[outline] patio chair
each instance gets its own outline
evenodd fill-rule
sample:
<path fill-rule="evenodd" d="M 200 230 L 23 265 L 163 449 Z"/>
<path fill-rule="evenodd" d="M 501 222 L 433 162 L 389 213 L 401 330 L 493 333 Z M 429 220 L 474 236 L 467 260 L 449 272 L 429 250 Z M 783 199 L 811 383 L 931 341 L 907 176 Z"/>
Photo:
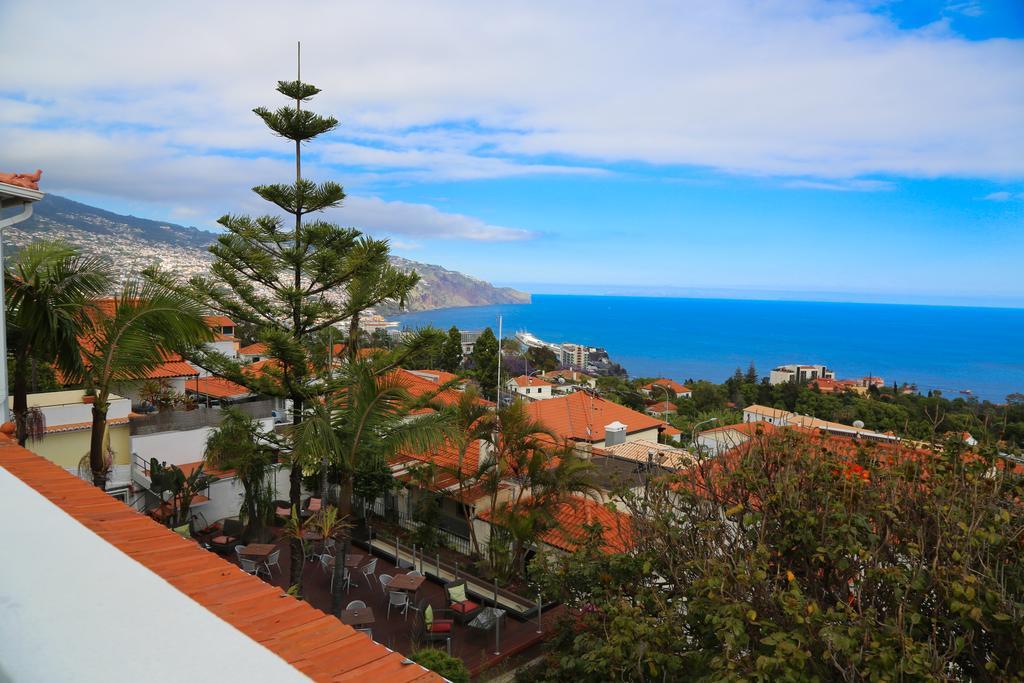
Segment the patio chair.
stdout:
<path fill-rule="evenodd" d="M 464 625 L 473 619 L 481 610 L 482 606 L 470 599 L 467 594 L 465 580 L 460 579 L 451 581 L 445 584 L 445 589 L 448 606 L 457 622 Z"/>
<path fill-rule="evenodd" d="M 274 500 L 273 502 L 276 520 L 283 522 L 287 522 L 291 516 L 291 502 L 284 500 Z"/>
<path fill-rule="evenodd" d="M 372 585 L 372 581 L 374 577 L 378 559 L 379 558 L 375 558 L 360 569 L 363 576 L 368 581 L 368 585 Z"/>
<path fill-rule="evenodd" d="M 416 604 L 419 611 L 416 621 L 416 635 L 421 643 L 445 642 L 448 655 L 451 655 L 451 642 L 454 629 L 454 622 L 451 616 L 450 610 L 442 609 L 435 610 L 426 600 L 421 600 Z"/>
<path fill-rule="evenodd" d="M 268 556 L 264 564 L 268 574 L 268 576 L 272 576 L 271 568 L 276 567 L 279 573 L 282 571 L 279 564 L 279 559 L 281 550 L 277 549 Z"/>
<path fill-rule="evenodd" d="M 408 614 L 409 600 L 409 594 L 403 591 L 388 591 L 389 600 L 388 605 L 387 617 L 390 618 L 390 612 L 392 607 L 401 608 L 401 611 L 406 618 Z"/>
<path fill-rule="evenodd" d="M 246 546 L 240 544 L 234 546 L 234 550 L 236 557 L 239 561 L 242 559 L 242 552 Z"/>
<path fill-rule="evenodd" d="M 382 592 L 382 593 L 386 598 L 388 590 L 388 586 L 391 582 L 393 580 L 393 576 L 388 574 L 381 574 L 378 578 Z"/>
<path fill-rule="evenodd" d="M 244 526 L 239 519 L 232 518 L 221 520 L 219 533 L 213 536 L 207 541 L 211 548 L 218 552 L 229 552 L 240 540 L 244 530 Z"/>
<path fill-rule="evenodd" d="M 348 603 L 345 609 L 348 610 L 361 608 L 365 609 L 367 606 L 365 602 L 361 600 L 353 600 Z"/>
<path fill-rule="evenodd" d="M 417 570 L 412 570 L 408 572 L 407 571 L 407 575 L 412 576 L 423 576 L 423 573 Z"/>
<path fill-rule="evenodd" d="M 239 556 L 239 562 L 243 571 L 250 574 L 258 576 L 259 572 L 262 567 L 258 561 Z"/>

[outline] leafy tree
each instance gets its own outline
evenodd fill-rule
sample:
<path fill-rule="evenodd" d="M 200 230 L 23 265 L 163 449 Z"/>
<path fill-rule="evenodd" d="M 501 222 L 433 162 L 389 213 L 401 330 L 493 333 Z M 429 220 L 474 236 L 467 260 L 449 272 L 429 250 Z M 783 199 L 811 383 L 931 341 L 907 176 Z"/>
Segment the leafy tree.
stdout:
<path fill-rule="evenodd" d="M 171 514 L 165 519 L 168 526 L 175 527 L 189 522 L 191 504 L 196 495 L 208 488 L 213 478 L 205 473 L 203 463 L 196 467 L 187 476 L 178 465 L 163 466 L 154 458 L 150 459 L 150 476 L 152 491 L 163 499 L 164 494 L 170 494 Z"/>
<path fill-rule="evenodd" d="M 702 462 L 680 479 L 654 486 L 648 501 L 632 499 L 635 548 L 628 554 L 601 553 L 597 537 L 575 554 L 554 560 L 540 570 L 545 595 L 560 597 L 569 609 L 554 638 L 552 649 L 535 680 L 558 681 L 593 680 L 1022 680 L 1024 656 L 1019 646 L 1024 620 L 1024 560 L 1021 551 L 1024 516 L 1015 513 L 1024 490 L 1020 476 L 1008 470 L 994 454 L 964 456 L 959 445 L 941 454 L 784 433 L 757 438 L 730 456 Z"/>
<path fill-rule="evenodd" d="M 92 410 L 92 426 L 90 448 L 90 465 L 96 487 L 105 488 L 109 467 L 104 450 L 111 387 L 116 382 L 144 375 L 162 363 L 168 350 L 188 348 L 211 339 L 213 335 L 203 318 L 203 310 L 194 299 L 167 289 L 156 283 L 128 280 L 114 298 L 89 304 L 86 309 L 87 325 L 81 344 L 83 385 L 95 394 Z"/>
<path fill-rule="evenodd" d="M 271 436 L 263 432 L 256 420 L 236 408 L 224 408 L 224 416 L 220 425 L 209 434 L 206 445 L 204 459 L 209 466 L 224 470 L 234 470 L 244 490 L 240 516 L 246 527 L 243 535 L 247 540 L 261 533 L 272 512 L 273 487 L 268 478 L 275 451 L 270 440 Z"/>
<path fill-rule="evenodd" d="M 462 364 L 462 352 L 461 333 L 457 327 L 452 326 L 448 332 L 441 351 L 440 369 L 453 373 L 459 372 Z"/>
<path fill-rule="evenodd" d="M 547 347 L 530 347 L 527 351 L 525 355 L 527 361 L 532 368 L 546 372 L 552 371 L 558 369 L 560 365 L 559 360 L 551 349 Z"/>
<path fill-rule="evenodd" d="M 498 342 L 492 330 L 488 326 L 481 334 L 476 341 L 470 357 L 473 365 L 473 375 L 481 388 L 482 393 L 489 399 L 494 400 L 497 392 L 498 348 Z"/>
<path fill-rule="evenodd" d="M 447 335 L 439 329 L 430 326 L 417 330 L 418 340 L 413 349 L 411 347 L 402 364 L 405 367 L 417 369 L 429 369 L 438 367 L 443 356 L 445 343 L 447 339 Z"/>
<path fill-rule="evenodd" d="M 4 271 L 7 313 L 8 348 L 12 356 L 12 378 L 13 414 L 18 442 L 23 446 L 27 439 L 28 389 L 34 366 L 55 364 L 67 377 L 79 377 L 83 369 L 79 341 L 85 328 L 86 318 L 83 311 L 87 302 L 105 292 L 111 283 L 108 269 L 100 259 L 82 256 L 74 249 L 61 241 L 38 241 L 30 244 L 18 252 L 12 266 Z"/>
<path fill-rule="evenodd" d="M 749 365 L 744 379 L 747 384 L 754 385 L 758 384 L 758 374 L 755 366 L 752 361 Z"/>

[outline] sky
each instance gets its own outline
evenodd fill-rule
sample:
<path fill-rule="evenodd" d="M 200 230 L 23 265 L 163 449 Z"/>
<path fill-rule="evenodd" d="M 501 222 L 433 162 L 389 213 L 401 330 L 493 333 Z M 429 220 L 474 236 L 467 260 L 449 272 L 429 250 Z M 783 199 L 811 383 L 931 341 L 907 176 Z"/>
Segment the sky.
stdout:
<path fill-rule="evenodd" d="M 296 77 L 296 41 L 302 41 L 302 78 L 324 90 L 308 106 L 342 121 L 338 129 L 303 148 L 306 177 L 343 183 L 348 198 L 328 219 L 389 239 L 396 254 L 537 292 L 697 295 L 1024 306 L 1024 4 L 1017 0 L 718 0 L 714 2 L 447 2 L 125 2 L 56 1 L 0 4 L 0 166 L 11 171 L 45 170 L 41 189 L 118 212 L 212 229 L 222 214 L 271 212 L 248 188 L 288 180 L 294 169 L 289 143 L 270 135 L 251 110 L 288 104 L 274 89 L 277 80 Z"/>

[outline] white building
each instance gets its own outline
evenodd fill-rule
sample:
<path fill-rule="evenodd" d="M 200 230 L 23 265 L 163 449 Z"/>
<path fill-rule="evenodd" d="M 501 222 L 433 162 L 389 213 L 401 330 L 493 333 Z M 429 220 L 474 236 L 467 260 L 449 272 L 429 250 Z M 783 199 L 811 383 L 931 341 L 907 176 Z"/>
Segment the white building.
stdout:
<path fill-rule="evenodd" d="M 553 396 L 552 392 L 554 385 L 542 379 L 532 376 L 522 375 L 509 379 L 506 383 L 507 390 L 530 400 L 536 400 L 549 399 Z"/>
<path fill-rule="evenodd" d="M 789 364 L 776 367 L 771 370 L 769 377 L 770 384 L 775 385 L 793 382 L 800 384 L 804 384 L 816 379 L 835 379 L 835 373 L 824 365 L 807 365 Z"/>
<path fill-rule="evenodd" d="M 788 419 L 794 415 L 794 413 L 781 409 L 754 404 L 743 409 L 743 419 L 744 423 L 755 422 L 766 422 L 776 426 L 784 426 L 788 424 Z"/>
<path fill-rule="evenodd" d="M 564 366 L 582 368 L 586 368 L 589 360 L 589 346 L 566 342 L 559 345 L 560 357 L 560 363 Z"/>

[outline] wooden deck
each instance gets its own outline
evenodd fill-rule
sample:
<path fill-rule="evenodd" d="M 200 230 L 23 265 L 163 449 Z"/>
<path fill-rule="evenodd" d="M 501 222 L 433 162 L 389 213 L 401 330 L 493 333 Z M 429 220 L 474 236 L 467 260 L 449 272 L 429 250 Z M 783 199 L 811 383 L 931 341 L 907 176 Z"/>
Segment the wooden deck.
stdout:
<path fill-rule="evenodd" d="M 461 658 L 474 676 L 491 667 L 540 643 L 545 634 L 540 633 L 534 606 L 525 605 L 499 592 L 499 606 L 512 608 L 501 624 L 500 639 L 496 644 L 495 630 L 485 631 L 457 624 L 454 629 L 452 641 L 452 654 Z M 406 655 L 428 646 L 444 647 L 443 643 L 419 644 L 415 633 L 416 615 L 411 609 L 407 617 L 392 610 L 391 617 L 387 617 L 388 600 L 376 577 L 382 574 L 404 574 L 408 569 L 396 569 L 393 560 L 395 550 L 382 545 L 374 548 L 377 565 L 372 581 L 367 581 L 358 570 L 352 576 L 356 583 L 346 595 L 345 605 L 352 600 L 362 600 L 374 611 L 373 638 L 377 642 Z M 305 598 L 313 606 L 327 613 L 330 608 L 330 575 L 324 572 L 318 562 L 305 562 L 303 577 Z M 427 558 L 422 561 L 422 571 L 429 577 L 419 590 L 416 599 L 425 599 L 435 610 L 446 608 L 446 597 L 443 587 L 436 577 L 436 563 Z M 277 540 L 276 545 L 281 548 L 280 563 L 282 571 L 271 578 L 261 575 L 262 579 L 287 590 L 290 557 L 288 541 Z M 493 587 L 488 587 L 479 582 L 471 582 L 469 593 L 479 595 L 493 595 Z M 543 612 L 544 631 L 549 629 L 549 619 L 555 618 L 560 608 Z M 529 620 L 516 619 L 511 612 L 531 610 L 535 611 Z M 404 566 L 412 566 L 412 555 L 403 548 L 399 554 Z M 452 571 L 442 561 L 441 580 L 448 580 Z M 367 553 L 367 549 L 353 546 L 350 552 Z M 417 560 L 417 569 L 421 568 L 421 561 Z M 235 561 L 233 553 L 227 559 Z"/>

